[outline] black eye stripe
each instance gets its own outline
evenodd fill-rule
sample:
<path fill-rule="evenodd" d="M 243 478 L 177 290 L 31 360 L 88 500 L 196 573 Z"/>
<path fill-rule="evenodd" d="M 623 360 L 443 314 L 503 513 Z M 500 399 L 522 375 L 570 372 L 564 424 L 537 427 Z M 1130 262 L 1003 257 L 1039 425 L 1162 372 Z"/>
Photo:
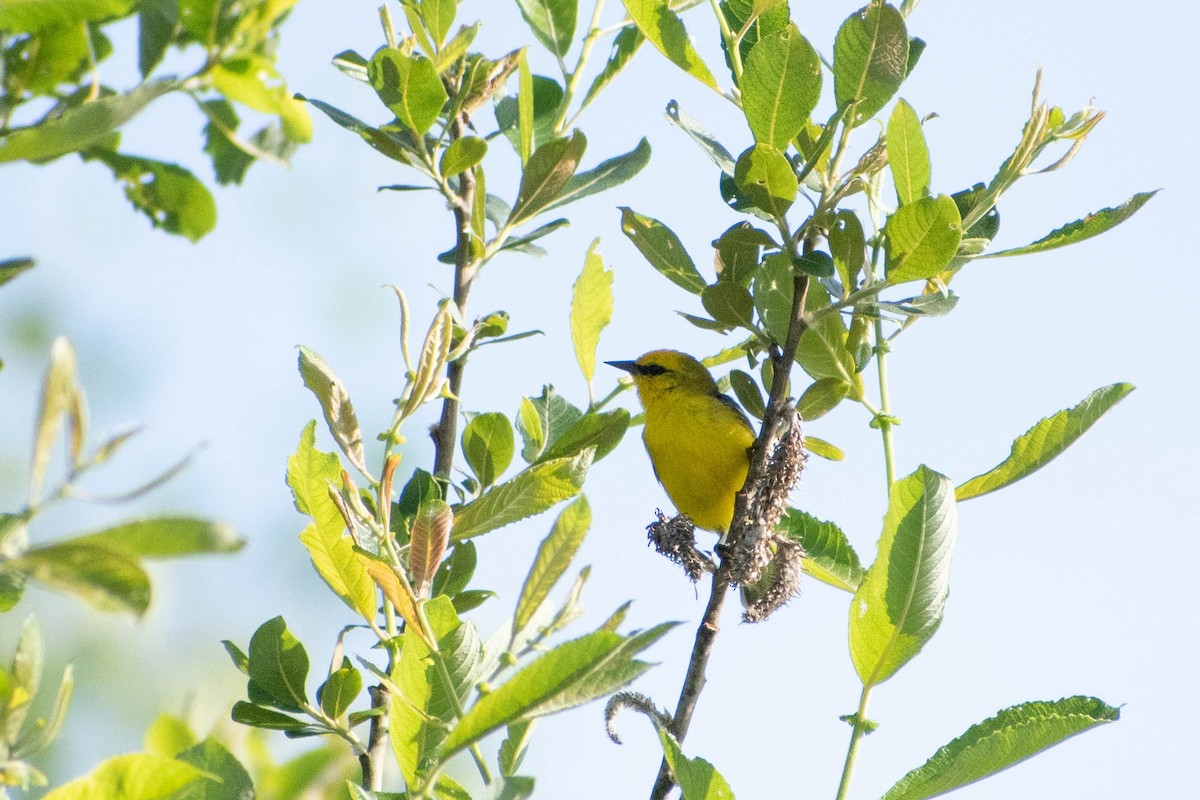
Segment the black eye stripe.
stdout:
<path fill-rule="evenodd" d="M 636 365 L 637 374 L 653 376 L 661 375 L 669 371 L 668 369 L 661 365 L 655 364 L 649 364 L 645 365 Z"/>

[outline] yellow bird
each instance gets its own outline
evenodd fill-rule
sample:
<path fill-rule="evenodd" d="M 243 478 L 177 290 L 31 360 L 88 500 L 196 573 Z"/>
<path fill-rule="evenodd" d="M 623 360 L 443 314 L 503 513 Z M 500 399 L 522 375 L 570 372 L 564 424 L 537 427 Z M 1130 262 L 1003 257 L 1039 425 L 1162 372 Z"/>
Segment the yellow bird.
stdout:
<path fill-rule="evenodd" d="M 685 353 L 669 350 L 647 352 L 635 361 L 611 361 L 605 363 L 630 373 L 645 413 L 643 436 L 656 476 L 679 512 L 690 517 L 697 527 L 726 534 L 732 521 L 736 494 L 744 485 L 749 465 L 749 450 L 757 437 L 747 418 L 730 398 L 721 394 L 712 376 L 700 362 Z"/>

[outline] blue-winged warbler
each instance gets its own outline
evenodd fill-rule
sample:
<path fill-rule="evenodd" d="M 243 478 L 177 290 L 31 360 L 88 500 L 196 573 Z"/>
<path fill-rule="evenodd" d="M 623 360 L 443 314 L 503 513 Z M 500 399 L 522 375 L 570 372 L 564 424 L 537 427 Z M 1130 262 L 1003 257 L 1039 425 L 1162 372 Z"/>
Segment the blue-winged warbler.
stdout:
<path fill-rule="evenodd" d="M 679 351 L 657 350 L 643 355 L 635 361 L 611 361 L 605 363 L 630 373 L 645 413 L 643 438 L 656 475 L 679 513 L 687 515 L 697 527 L 725 534 L 732 522 L 735 496 L 745 483 L 749 462 L 749 452 L 756 435 L 745 415 L 731 399 L 721 394 L 716 383 L 706 368 L 693 357 Z"/>

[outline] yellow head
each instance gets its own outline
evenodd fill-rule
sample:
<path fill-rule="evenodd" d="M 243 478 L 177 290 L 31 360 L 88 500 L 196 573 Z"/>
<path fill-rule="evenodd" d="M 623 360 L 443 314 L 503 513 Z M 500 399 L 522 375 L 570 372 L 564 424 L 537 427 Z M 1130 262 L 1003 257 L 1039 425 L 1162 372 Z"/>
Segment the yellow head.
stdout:
<path fill-rule="evenodd" d="M 698 360 L 687 354 L 672 350 L 657 350 L 646 353 L 635 361 L 611 361 L 606 364 L 630 373 L 642 404 L 648 410 L 675 392 L 686 395 L 719 395 L 718 386 L 708 371 Z"/>

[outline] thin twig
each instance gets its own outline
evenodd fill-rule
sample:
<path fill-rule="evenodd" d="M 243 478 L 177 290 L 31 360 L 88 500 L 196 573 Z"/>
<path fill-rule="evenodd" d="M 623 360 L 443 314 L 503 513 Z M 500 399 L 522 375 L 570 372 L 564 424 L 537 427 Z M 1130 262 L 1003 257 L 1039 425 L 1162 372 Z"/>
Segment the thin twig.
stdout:
<path fill-rule="evenodd" d="M 369 688 L 372 709 L 382 709 L 382 713 L 371 718 L 367 749 L 359 758 L 362 771 L 362 787 L 370 791 L 381 791 L 383 784 L 383 766 L 388 737 L 388 716 L 389 694 L 387 688 L 380 684 Z"/>

